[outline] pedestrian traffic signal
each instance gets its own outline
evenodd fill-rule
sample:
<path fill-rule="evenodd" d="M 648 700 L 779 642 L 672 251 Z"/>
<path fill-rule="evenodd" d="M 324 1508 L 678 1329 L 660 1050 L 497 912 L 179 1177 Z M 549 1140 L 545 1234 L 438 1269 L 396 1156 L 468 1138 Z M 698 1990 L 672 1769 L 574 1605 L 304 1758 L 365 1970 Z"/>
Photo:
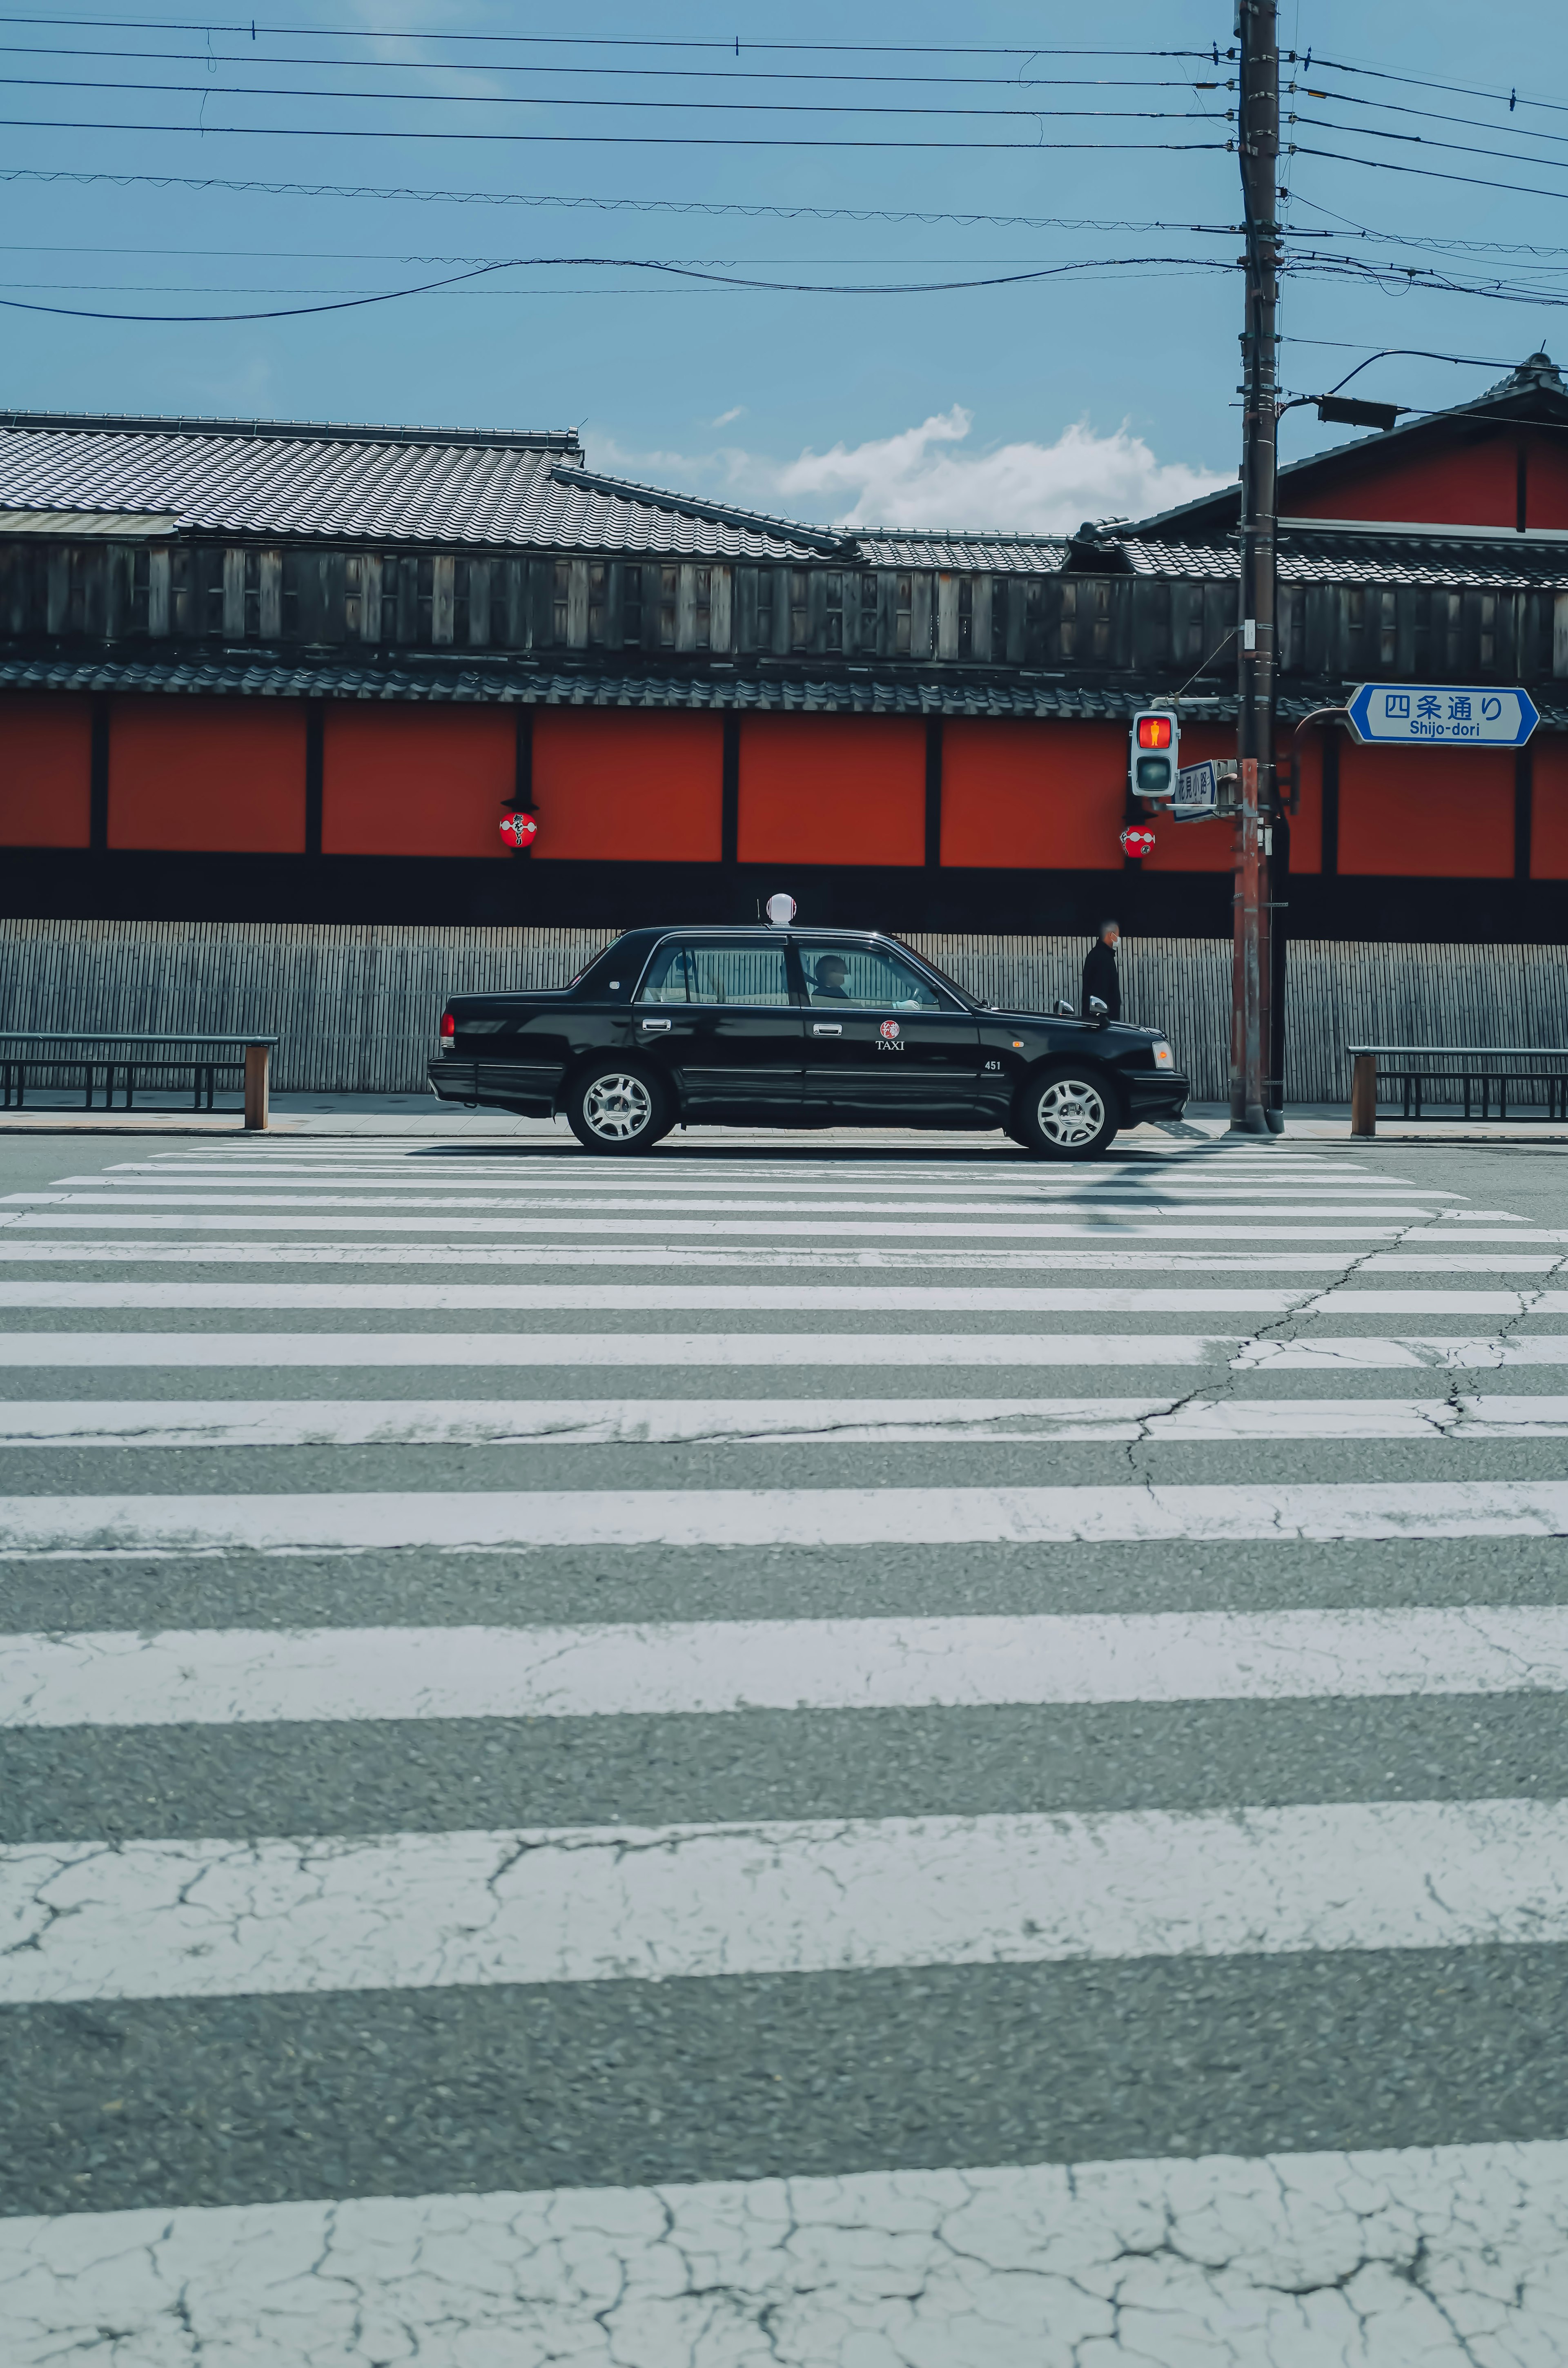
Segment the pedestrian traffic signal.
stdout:
<path fill-rule="evenodd" d="M 1134 794 L 1145 799 L 1167 802 L 1174 796 L 1179 758 L 1179 720 L 1175 712 L 1166 709 L 1137 712 L 1132 722 L 1130 750 L 1130 785 Z"/>

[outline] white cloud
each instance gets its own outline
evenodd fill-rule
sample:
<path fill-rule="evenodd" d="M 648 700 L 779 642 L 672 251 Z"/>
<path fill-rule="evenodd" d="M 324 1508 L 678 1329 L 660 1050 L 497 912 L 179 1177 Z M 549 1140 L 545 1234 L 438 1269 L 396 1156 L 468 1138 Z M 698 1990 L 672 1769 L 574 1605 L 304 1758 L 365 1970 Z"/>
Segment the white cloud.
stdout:
<path fill-rule="evenodd" d="M 1080 420 L 1049 444 L 1029 440 L 981 448 L 970 444 L 974 415 L 957 403 L 947 412 L 890 435 L 818 452 L 808 449 L 788 461 L 731 445 L 699 455 L 613 453 L 604 463 L 649 481 L 713 491 L 743 505 L 852 528 L 894 527 L 1029 532 L 1068 531 L 1086 518 L 1142 516 L 1174 507 L 1231 482 L 1227 475 L 1182 461 L 1164 461 L 1125 425 L 1103 436 Z"/>
<path fill-rule="evenodd" d="M 719 428 L 732 424 L 746 416 L 747 406 L 738 405 L 725 411 L 708 423 L 710 427 Z"/>

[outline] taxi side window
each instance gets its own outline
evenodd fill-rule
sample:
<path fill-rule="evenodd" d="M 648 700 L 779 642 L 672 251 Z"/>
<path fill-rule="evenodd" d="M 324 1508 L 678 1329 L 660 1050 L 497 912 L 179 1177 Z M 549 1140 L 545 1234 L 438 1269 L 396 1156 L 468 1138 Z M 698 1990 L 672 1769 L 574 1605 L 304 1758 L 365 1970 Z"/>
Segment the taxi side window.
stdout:
<path fill-rule="evenodd" d="M 807 943 L 798 946 L 811 1005 L 849 1004 L 865 1009 L 938 1011 L 949 1008 L 932 983 L 893 954 L 882 950 Z"/>
<path fill-rule="evenodd" d="M 642 1003 L 700 1005 L 791 1006 L 784 945 L 736 946 L 691 940 L 662 946 L 655 956 L 637 1000 Z"/>

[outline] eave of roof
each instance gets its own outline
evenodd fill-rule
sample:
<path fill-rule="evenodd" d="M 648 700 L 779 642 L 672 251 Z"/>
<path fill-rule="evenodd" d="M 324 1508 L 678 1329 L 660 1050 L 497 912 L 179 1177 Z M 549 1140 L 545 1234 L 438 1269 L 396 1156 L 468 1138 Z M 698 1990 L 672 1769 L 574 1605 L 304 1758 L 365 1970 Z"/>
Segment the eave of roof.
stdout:
<path fill-rule="evenodd" d="M 312 697 L 380 703 L 528 705 L 654 711 L 824 713 L 999 720 L 1074 720 L 1126 723 L 1147 700 L 1147 686 L 983 680 L 926 675 L 912 678 L 625 676 L 452 664 L 426 671 L 328 664 L 306 666 L 281 662 L 80 663 L 56 659 L 0 659 L 0 690 L 302 699 Z M 1183 711 L 1194 721 L 1225 723 L 1235 720 L 1235 693 L 1218 690 L 1182 698 Z M 1278 700 L 1281 719 L 1296 722 L 1323 704 L 1323 689 L 1338 692 L 1337 682 L 1288 691 Z M 1553 705 L 1539 688 L 1533 691 L 1544 733 L 1568 735 L 1568 704 Z"/>
<path fill-rule="evenodd" d="M 1396 426 L 1309 455 L 1278 468 L 1277 488 L 1303 483 L 1316 471 L 1370 457 L 1414 438 L 1431 438 L 1456 424 L 1512 424 L 1533 419 L 1547 425 L 1568 425 L 1568 393 L 1548 356 L 1540 352 L 1471 403 L 1419 416 Z M 1130 524 L 1101 530 L 1135 539 L 1185 521 L 1197 521 L 1208 514 L 1216 514 L 1216 522 L 1227 513 L 1239 510 L 1240 483 Z"/>
<path fill-rule="evenodd" d="M 200 416 L 108 415 L 15 410 L 0 410 L 0 429 L 187 438 L 202 436 L 221 439 L 347 442 L 487 446 L 539 451 L 581 451 L 577 429 L 520 430 L 435 427 L 382 425 L 292 422 L 263 419 L 234 419 Z"/>
<path fill-rule="evenodd" d="M 556 464 L 549 472 L 554 484 L 718 525 L 793 544 L 804 552 L 852 559 L 858 549 L 854 536 L 695 496 L 635 484 L 577 466 L 565 467 Z"/>

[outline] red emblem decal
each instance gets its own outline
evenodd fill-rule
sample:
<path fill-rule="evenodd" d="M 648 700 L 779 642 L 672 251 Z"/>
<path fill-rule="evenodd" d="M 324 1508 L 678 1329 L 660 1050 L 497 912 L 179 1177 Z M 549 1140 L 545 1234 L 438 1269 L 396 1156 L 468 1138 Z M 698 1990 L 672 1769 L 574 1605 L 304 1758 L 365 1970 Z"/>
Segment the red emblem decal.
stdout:
<path fill-rule="evenodd" d="M 891 1041 L 898 1038 L 900 1031 L 899 1022 L 892 1019 L 886 1019 L 881 1025 L 880 1032 L 882 1038 Z"/>
<path fill-rule="evenodd" d="M 1120 833 L 1120 843 L 1126 854 L 1132 859 L 1141 860 L 1153 851 L 1155 844 L 1155 834 L 1151 828 L 1131 825 Z"/>
<path fill-rule="evenodd" d="M 501 835 L 507 843 L 517 848 L 526 848 L 531 844 L 537 834 L 539 825 L 537 817 L 531 812 L 513 811 L 505 814 L 500 821 Z"/>

